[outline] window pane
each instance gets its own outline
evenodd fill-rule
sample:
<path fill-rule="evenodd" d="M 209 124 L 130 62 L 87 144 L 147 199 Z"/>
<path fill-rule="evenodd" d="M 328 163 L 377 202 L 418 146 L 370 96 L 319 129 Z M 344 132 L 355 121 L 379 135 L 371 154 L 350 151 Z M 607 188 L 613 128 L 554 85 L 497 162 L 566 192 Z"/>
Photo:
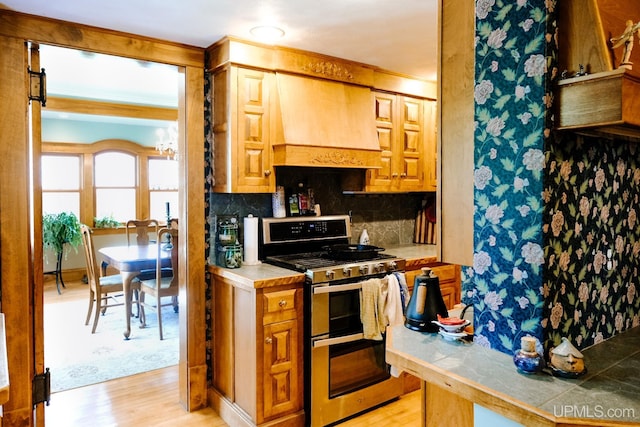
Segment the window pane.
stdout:
<path fill-rule="evenodd" d="M 78 192 L 46 192 L 42 194 L 43 212 L 45 214 L 55 214 L 63 212 L 71 212 L 75 214 L 77 218 L 80 218 L 80 198 Z"/>
<path fill-rule="evenodd" d="M 42 155 L 41 160 L 42 184 L 43 190 L 79 190 L 80 186 L 80 160 L 79 156 Z"/>
<path fill-rule="evenodd" d="M 149 190 L 178 190 L 178 162 L 174 160 L 160 159 L 149 159 Z"/>
<path fill-rule="evenodd" d="M 131 187 L 135 186 L 136 178 L 135 157 L 128 154 L 116 152 L 99 153 L 95 157 L 95 187 Z"/>
<path fill-rule="evenodd" d="M 111 216 L 118 221 L 123 223 L 130 219 L 136 218 L 136 212 L 135 189 L 96 189 L 96 217 L 101 218 Z"/>
<path fill-rule="evenodd" d="M 167 218 L 166 207 L 166 203 L 170 202 L 170 212 L 171 218 L 178 218 L 178 191 L 150 191 L 150 209 L 151 217 L 161 222 L 165 222 Z"/>

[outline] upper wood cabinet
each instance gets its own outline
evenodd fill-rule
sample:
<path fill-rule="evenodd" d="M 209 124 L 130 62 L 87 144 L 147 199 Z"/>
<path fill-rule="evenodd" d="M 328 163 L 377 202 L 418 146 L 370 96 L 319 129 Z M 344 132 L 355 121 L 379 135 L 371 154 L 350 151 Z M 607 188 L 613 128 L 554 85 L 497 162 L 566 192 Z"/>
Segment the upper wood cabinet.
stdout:
<path fill-rule="evenodd" d="M 557 129 L 573 131 L 586 134 L 612 136 L 640 142 L 640 72 L 637 66 L 620 66 L 624 53 L 624 43 L 614 49 L 610 43 L 610 38 L 619 36 L 625 31 L 626 21 L 630 19 L 634 22 L 640 15 L 640 3 L 636 0 L 586 0 L 579 2 L 558 2 L 558 11 L 559 67 L 571 77 L 559 80 L 556 93 Z M 637 64 L 640 57 L 640 49 L 636 48 L 631 51 L 630 62 Z M 587 75 L 576 75 L 582 65 Z"/>
<path fill-rule="evenodd" d="M 271 142 L 273 129 L 272 120 L 273 111 L 272 104 L 275 77 L 273 73 L 232 66 L 227 66 L 217 70 L 213 75 L 213 96 L 214 170 L 215 184 L 213 188 L 215 192 L 246 193 L 275 192 L 275 175 L 273 171 Z"/>
<path fill-rule="evenodd" d="M 275 191 L 275 166 L 329 167 L 353 171 L 359 177 L 356 191 L 424 191 L 436 189 L 433 180 L 425 173 L 434 158 L 425 156 L 425 146 L 433 128 L 433 108 L 427 108 L 435 97 L 435 83 L 403 76 L 368 65 L 306 51 L 258 44 L 227 37 L 207 48 L 206 66 L 212 77 L 213 106 L 212 110 L 215 192 L 254 193 Z M 372 89 L 380 94 L 378 126 L 372 113 L 371 94 Z M 377 168 L 381 159 L 386 165 L 371 175 L 369 184 L 365 184 L 365 171 Z M 376 127 L 380 138 L 392 138 L 382 142 L 389 145 L 380 155 Z"/>
<path fill-rule="evenodd" d="M 433 118 L 433 107 L 432 102 L 413 97 L 375 91 L 373 95 L 377 134 L 381 150 L 381 169 L 368 169 L 365 191 L 377 192 L 420 191 L 435 191 L 434 173 L 429 174 L 428 170 L 436 164 L 430 160 L 435 159 L 435 153 L 430 151 L 435 148 L 432 141 L 435 136 Z"/>

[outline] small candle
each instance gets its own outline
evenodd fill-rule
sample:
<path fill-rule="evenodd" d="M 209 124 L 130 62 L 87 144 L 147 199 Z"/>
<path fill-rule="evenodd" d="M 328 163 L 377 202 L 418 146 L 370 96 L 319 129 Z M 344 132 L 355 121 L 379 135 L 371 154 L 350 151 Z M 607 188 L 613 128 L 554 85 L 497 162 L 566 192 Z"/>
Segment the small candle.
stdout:
<path fill-rule="evenodd" d="M 170 218 L 170 202 L 166 202 L 166 214 L 167 218 Z"/>

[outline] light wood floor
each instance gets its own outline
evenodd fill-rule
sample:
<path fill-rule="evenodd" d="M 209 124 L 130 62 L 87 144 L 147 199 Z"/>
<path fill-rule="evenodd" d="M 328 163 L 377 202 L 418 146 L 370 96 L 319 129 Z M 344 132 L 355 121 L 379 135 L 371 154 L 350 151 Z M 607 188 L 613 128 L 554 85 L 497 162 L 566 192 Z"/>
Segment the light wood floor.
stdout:
<path fill-rule="evenodd" d="M 219 427 L 228 425 L 210 408 L 188 413 L 179 404 L 178 373 L 177 365 L 170 367 L 53 394 L 49 405 L 45 410 L 45 426 L 50 427 L 112 427 L 184 426 L 195 427 L 205 426 L 212 427 Z M 400 426 L 407 427 L 420 426 L 420 391 L 407 394 L 386 405 L 339 424 L 340 427 Z M 46 282 L 45 287 L 45 303 L 53 303 L 71 298 L 88 298 L 86 286 L 77 282 L 69 283 L 61 296 L 56 295 L 55 283 Z"/>

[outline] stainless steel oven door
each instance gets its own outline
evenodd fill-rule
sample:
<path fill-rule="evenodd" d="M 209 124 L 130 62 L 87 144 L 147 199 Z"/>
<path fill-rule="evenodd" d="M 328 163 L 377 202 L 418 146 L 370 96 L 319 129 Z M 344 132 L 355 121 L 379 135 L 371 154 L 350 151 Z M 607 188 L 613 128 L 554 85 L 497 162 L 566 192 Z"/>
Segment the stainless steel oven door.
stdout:
<path fill-rule="evenodd" d="M 352 336 L 329 338 L 316 338 L 312 341 L 311 358 L 311 427 L 324 426 L 338 421 L 400 396 L 403 390 L 402 379 L 388 375 L 388 368 L 384 359 L 385 341 L 362 340 L 362 334 L 356 334 Z"/>
<path fill-rule="evenodd" d="M 336 285 L 315 285 L 312 289 L 312 301 L 310 349 L 310 393 L 310 412 L 311 426 L 323 426 L 340 420 L 402 395 L 402 380 L 391 376 L 385 359 L 385 341 L 363 340 L 362 327 L 360 319 L 359 296 L 361 287 L 359 283 L 347 283 Z"/>

